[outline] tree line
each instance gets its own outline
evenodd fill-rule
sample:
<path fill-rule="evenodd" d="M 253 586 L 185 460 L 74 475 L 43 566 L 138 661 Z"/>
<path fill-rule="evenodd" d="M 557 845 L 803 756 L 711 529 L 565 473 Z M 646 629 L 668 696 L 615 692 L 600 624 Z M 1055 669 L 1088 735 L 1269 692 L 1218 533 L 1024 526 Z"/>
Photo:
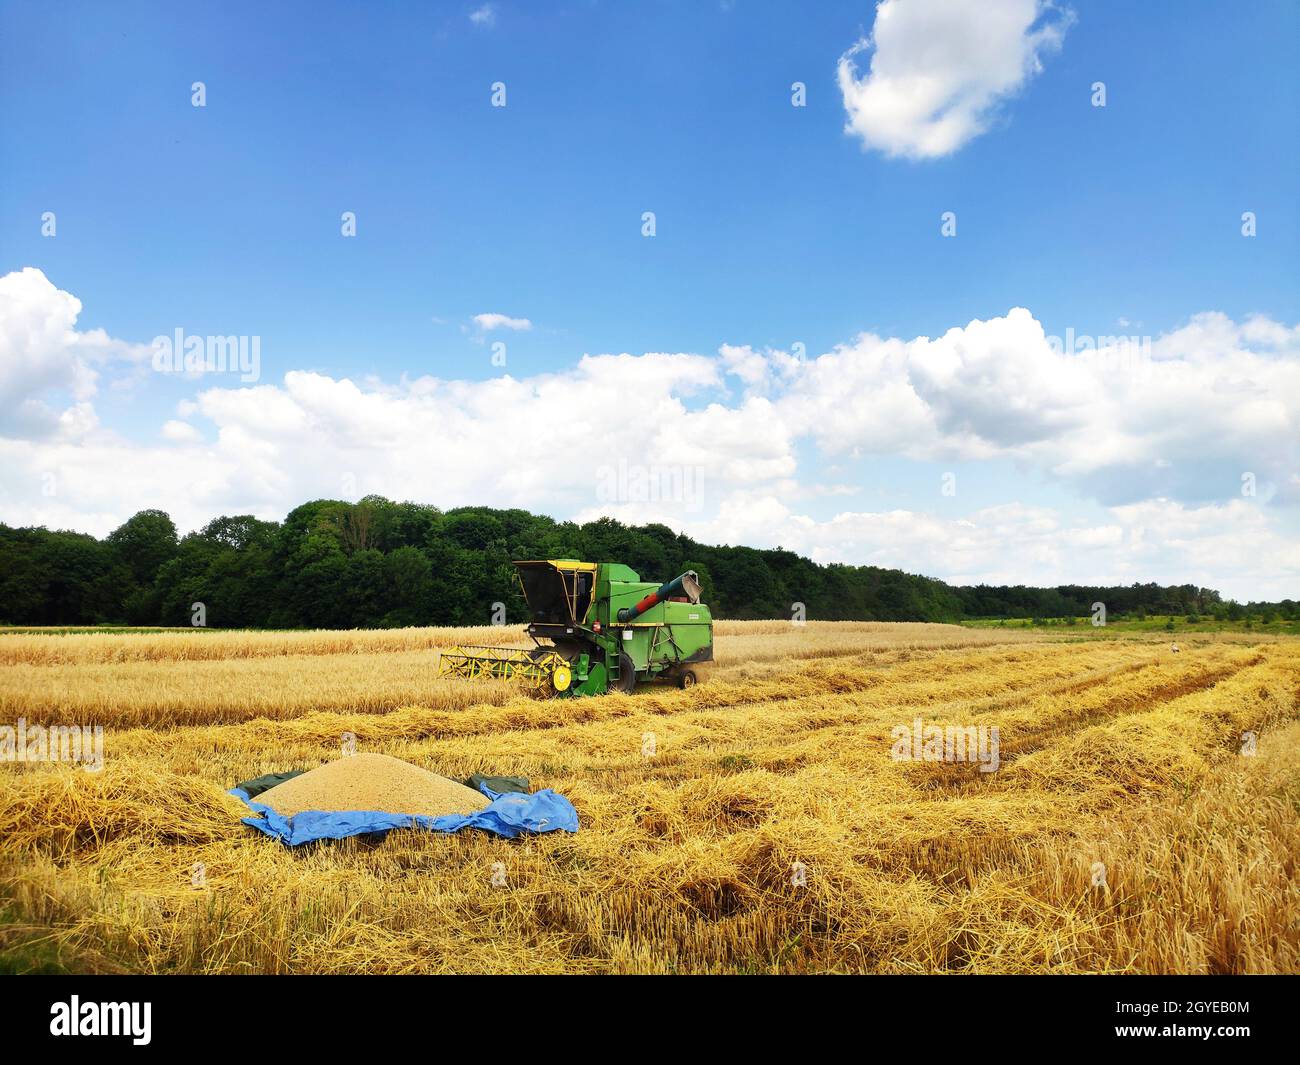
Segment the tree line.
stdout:
<path fill-rule="evenodd" d="M 487 624 L 500 602 L 510 623 L 526 620 L 510 561 L 520 559 L 570 558 L 624 562 L 649 581 L 668 579 L 687 569 L 697 570 L 716 618 L 789 618 L 802 608 L 808 619 L 953 622 L 968 618 L 1058 618 L 1087 616 L 1102 602 L 1109 617 L 1167 614 L 1232 617 L 1269 612 L 1295 618 L 1296 603 L 1238 605 L 1196 585 L 1104 587 L 951 586 L 939 580 L 878 567 L 815 563 L 789 550 L 705 545 L 659 524 L 628 526 L 607 517 L 577 525 L 521 510 L 466 507 L 447 510 L 370 495 L 356 503 L 320 499 L 300 505 L 280 523 L 245 515 L 216 518 L 198 531 L 180 537 L 170 516 L 159 510 L 142 510 L 102 539 L 82 533 L 0 525 L 0 624 L 85 625 L 107 624 L 273 628 L 344 628 Z"/>

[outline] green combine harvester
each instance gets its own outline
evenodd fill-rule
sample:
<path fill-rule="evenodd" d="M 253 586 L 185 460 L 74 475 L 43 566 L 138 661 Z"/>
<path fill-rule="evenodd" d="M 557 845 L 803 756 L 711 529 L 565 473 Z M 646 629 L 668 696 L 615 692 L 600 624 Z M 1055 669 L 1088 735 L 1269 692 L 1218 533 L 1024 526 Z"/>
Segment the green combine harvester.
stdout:
<path fill-rule="evenodd" d="M 636 572 L 619 563 L 592 563 L 563 559 L 514 562 L 529 614 L 528 634 L 537 645 L 531 649 L 461 646 L 441 652 L 438 674 L 467 678 L 492 677 L 519 681 L 557 696 L 597 695 L 613 690 L 630 693 L 639 681 L 671 681 L 686 689 L 699 681 L 699 664 L 712 661 L 712 619 L 708 607 L 700 602 L 700 585 L 695 571 L 687 572 L 662 585 L 642 582 Z"/>

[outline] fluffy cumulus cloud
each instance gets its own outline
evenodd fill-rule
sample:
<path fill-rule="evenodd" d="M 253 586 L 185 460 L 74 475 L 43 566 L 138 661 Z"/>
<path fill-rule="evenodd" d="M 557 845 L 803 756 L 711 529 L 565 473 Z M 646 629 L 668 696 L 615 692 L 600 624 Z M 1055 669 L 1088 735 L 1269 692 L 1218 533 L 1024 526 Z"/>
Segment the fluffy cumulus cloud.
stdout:
<path fill-rule="evenodd" d="M 779 402 L 783 420 L 813 437 L 826 453 L 897 454 L 919 459 L 946 460 L 1010 459 L 1035 468 L 1108 505 L 1164 495 L 1203 503 L 1240 488 L 1241 475 L 1250 473 L 1260 496 L 1294 501 L 1300 434 L 1300 330 L 1256 317 L 1239 324 L 1216 312 L 1197 315 L 1187 326 L 1160 337 L 1049 337 L 1027 309 L 1015 308 L 1004 316 L 956 327 L 939 337 L 902 340 L 865 334 L 812 362 L 791 382 Z"/>
<path fill-rule="evenodd" d="M 837 76 L 847 115 L 846 131 L 861 138 L 864 146 L 895 156 L 924 159 L 949 155 L 985 131 L 996 118 L 1000 107 L 1041 70 L 1044 57 L 1060 47 L 1072 15 L 1046 0 L 882 0 L 877 5 L 872 35 L 855 43 L 839 60 Z M 869 68 L 864 74 L 859 68 L 869 55 Z"/>
<path fill-rule="evenodd" d="M 109 338 L 102 330 L 78 331 L 75 327 L 82 303 L 71 294 L 56 288 L 39 269 L 28 268 L 0 277 L 0 434 L 38 437 L 75 436 L 87 430 L 94 422 L 93 408 L 89 402 L 97 390 L 101 369 L 114 363 L 139 366 L 149 358 L 149 346 L 128 344 Z"/>
<path fill-rule="evenodd" d="M 1300 580 L 1300 549 L 1293 531 L 1300 483 L 1300 328 L 1258 317 L 1239 322 L 1212 312 L 1139 346 L 1114 338 L 1048 337 L 1030 312 L 1020 308 L 931 337 L 899 338 L 863 334 L 815 358 L 726 344 L 716 353 L 593 354 L 553 373 L 470 381 L 423 377 L 385 384 L 292 370 L 278 382 L 243 386 L 235 375 L 205 374 L 170 415 L 126 438 L 101 424 L 93 408 L 99 384 L 147 372 L 149 349 L 76 328 L 80 303 L 32 269 L 0 279 L 0 521 L 106 532 L 139 508 L 161 507 L 190 529 L 223 512 L 278 517 L 306 498 L 378 494 L 445 505 L 521 506 L 558 517 L 658 520 L 710 542 L 785 546 L 820 559 L 893 566 L 962 582 L 1195 581 L 1241 597 L 1294 597 Z M 997 462 L 1006 497 L 999 505 L 900 507 L 877 495 L 865 506 L 851 472 L 874 459 L 906 464 Z M 1070 511 L 1018 502 L 1043 483 L 1064 489 L 1081 503 Z"/>

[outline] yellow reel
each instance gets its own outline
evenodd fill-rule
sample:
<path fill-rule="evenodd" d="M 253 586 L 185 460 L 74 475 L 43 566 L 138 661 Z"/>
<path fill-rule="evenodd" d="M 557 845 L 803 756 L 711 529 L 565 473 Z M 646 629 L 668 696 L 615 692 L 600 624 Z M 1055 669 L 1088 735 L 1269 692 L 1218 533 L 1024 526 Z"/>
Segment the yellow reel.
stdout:
<path fill-rule="evenodd" d="M 531 688 L 548 690 L 553 694 L 570 691 L 573 681 L 572 667 L 559 653 L 544 647 L 531 649 L 470 646 L 449 647 L 440 652 L 438 670 L 439 676 L 453 676 L 468 679 L 490 678 L 516 680 Z"/>

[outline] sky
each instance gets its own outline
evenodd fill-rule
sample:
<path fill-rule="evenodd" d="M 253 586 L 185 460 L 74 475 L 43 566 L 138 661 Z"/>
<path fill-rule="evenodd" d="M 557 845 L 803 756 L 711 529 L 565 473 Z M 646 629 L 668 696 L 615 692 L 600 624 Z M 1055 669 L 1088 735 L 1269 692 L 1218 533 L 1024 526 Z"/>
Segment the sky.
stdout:
<path fill-rule="evenodd" d="M 1241 600 L 1300 598 L 1300 71 L 1293 60 L 1300 10 L 1294 3 L 889 0 L 846 2 L 594 2 L 104 4 L 0 1 L 0 522 L 106 533 L 139 509 L 161 507 L 187 532 L 224 513 L 278 519 L 304 500 L 379 495 L 434 504 L 516 506 L 560 518 L 659 521 L 706 542 L 786 547 L 823 562 L 886 565 L 962 583 L 1197 583 Z"/>

